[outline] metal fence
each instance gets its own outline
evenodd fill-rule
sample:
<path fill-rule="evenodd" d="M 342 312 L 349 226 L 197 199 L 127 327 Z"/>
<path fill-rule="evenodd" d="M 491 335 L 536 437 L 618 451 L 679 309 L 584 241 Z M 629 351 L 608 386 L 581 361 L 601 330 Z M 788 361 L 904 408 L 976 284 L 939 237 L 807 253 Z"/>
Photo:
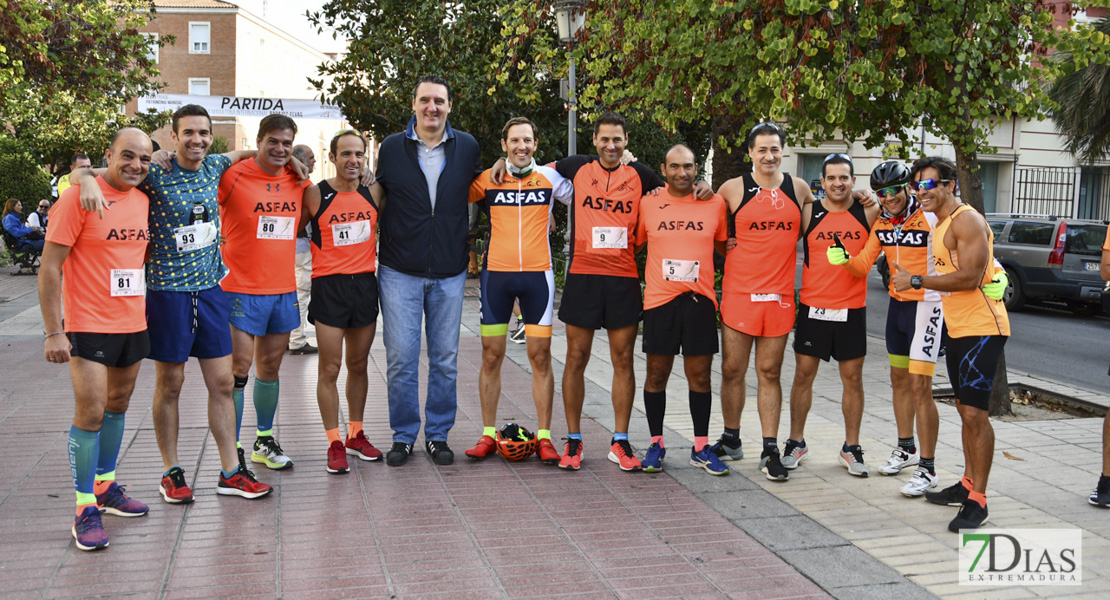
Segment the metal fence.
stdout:
<path fill-rule="evenodd" d="M 1043 167 L 1039 168 L 1015 168 L 1014 195 L 1010 210 L 1014 213 L 1043 215 L 1100 220 L 1110 220 L 1110 167 Z"/>

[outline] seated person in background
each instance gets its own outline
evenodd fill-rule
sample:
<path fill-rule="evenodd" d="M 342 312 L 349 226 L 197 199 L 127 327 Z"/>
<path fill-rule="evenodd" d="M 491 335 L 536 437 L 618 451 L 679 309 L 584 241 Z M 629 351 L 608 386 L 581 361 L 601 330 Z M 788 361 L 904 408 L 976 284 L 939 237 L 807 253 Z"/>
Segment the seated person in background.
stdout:
<path fill-rule="evenodd" d="M 48 220 L 48 214 L 51 206 L 50 199 L 42 199 L 38 204 L 37 210 L 28 214 L 27 225 L 28 227 L 45 235 L 45 232 Z"/>
<path fill-rule="evenodd" d="M 2 218 L 4 230 L 18 240 L 20 249 L 32 248 L 36 253 L 41 254 L 44 244 L 41 233 L 26 226 L 22 220 L 22 203 L 16 199 L 9 199 L 5 204 Z"/>

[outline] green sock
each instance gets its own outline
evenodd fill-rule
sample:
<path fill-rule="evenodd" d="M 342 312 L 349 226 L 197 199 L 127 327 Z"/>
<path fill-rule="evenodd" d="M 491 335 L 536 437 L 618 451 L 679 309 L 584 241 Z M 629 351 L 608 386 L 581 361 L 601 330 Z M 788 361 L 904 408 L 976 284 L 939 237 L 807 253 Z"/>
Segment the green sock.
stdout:
<path fill-rule="evenodd" d="M 484 427 L 483 432 L 483 436 L 487 436 L 492 438 L 496 438 L 496 427 Z"/>
<path fill-rule="evenodd" d="M 253 400 L 255 408 L 258 431 L 272 431 L 278 404 L 279 388 L 279 380 L 264 381 L 255 377 L 254 396 Z"/>
<path fill-rule="evenodd" d="M 90 432 L 71 426 L 68 444 L 68 453 L 72 477 L 75 485 L 77 505 L 95 504 L 94 481 L 99 452 L 99 432 Z"/>
<path fill-rule="evenodd" d="M 546 429 L 540 429 L 537 433 L 537 439 L 544 439 L 551 440 L 551 434 L 550 430 Z"/>

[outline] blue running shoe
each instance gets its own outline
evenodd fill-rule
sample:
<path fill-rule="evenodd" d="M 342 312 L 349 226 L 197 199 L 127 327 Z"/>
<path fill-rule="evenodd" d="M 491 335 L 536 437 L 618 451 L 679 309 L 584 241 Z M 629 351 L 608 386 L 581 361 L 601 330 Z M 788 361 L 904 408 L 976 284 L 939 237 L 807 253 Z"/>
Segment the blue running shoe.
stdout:
<path fill-rule="evenodd" d="M 109 543 L 107 534 L 102 525 L 100 510 L 93 506 L 88 506 L 75 520 L 72 530 L 72 534 L 79 549 L 85 551 L 93 551 L 108 547 Z"/>
<path fill-rule="evenodd" d="M 700 452 L 691 447 L 690 464 L 694 466 L 703 468 L 712 475 L 719 476 L 729 475 L 729 470 L 714 452 L 710 446 L 706 446 Z"/>
<path fill-rule="evenodd" d="M 647 450 L 644 458 L 641 462 L 641 468 L 644 472 L 657 473 L 663 471 L 663 460 L 666 454 L 666 449 L 657 443 L 652 443 Z"/>
<path fill-rule="evenodd" d="M 146 515 L 149 509 L 146 504 L 126 496 L 123 492 L 124 487 L 119 486 L 113 481 L 105 492 L 96 496 L 97 507 L 105 513 L 125 517 L 138 517 Z"/>

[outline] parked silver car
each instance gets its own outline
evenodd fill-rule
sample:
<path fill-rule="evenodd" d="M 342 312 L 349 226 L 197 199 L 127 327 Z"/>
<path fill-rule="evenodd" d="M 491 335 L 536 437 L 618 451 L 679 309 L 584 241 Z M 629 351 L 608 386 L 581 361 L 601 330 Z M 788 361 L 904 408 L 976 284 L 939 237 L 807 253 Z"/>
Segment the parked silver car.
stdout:
<path fill-rule="evenodd" d="M 1020 310 L 1028 300 L 1050 300 L 1061 301 L 1078 314 L 1094 314 L 1101 309 L 1101 297 L 1104 284 L 1100 272 L 1102 247 L 1106 239 L 1107 222 L 1046 216 L 990 213 L 986 217 L 994 233 L 994 254 L 1007 271 L 1010 285 L 1005 297 L 1007 310 Z"/>

